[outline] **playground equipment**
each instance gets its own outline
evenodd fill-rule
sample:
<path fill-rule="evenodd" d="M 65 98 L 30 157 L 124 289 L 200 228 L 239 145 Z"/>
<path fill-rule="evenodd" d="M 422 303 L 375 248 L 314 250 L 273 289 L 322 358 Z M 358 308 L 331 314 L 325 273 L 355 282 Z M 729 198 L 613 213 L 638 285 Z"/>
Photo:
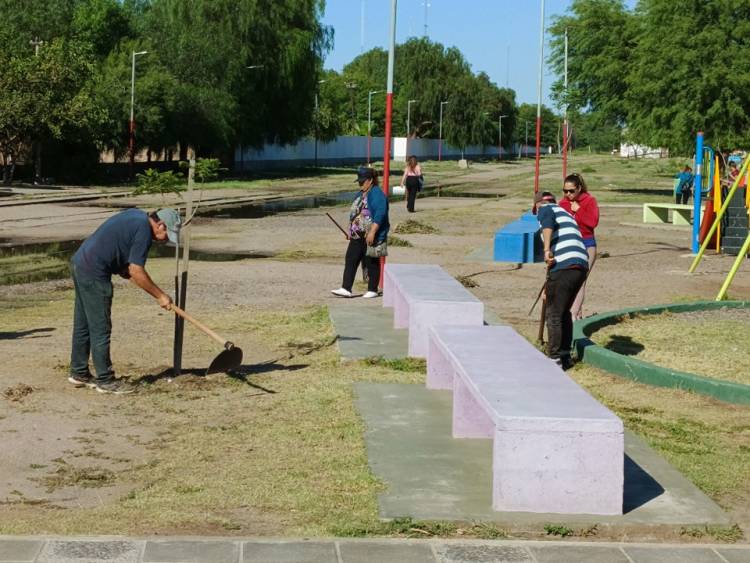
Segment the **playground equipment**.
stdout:
<path fill-rule="evenodd" d="M 744 160 L 739 172 L 734 181 L 711 226 L 697 251 L 695 258 L 689 269 L 690 274 L 695 271 L 714 235 L 720 228 L 721 221 L 731 206 L 738 211 L 742 211 L 741 207 L 745 208 L 744 227 L 742 223 L 742 213 L 738 214 L 736 224 L 729 225 L 727 230 L 732 229 L 736 232 L 744 228 L 747 232 L 745 241 L 740 248 L 735 261 L 716 298 L 717 302 L 725 299 L 728 288 L 737 272 L 742 261 L 747 255 L 750 248 L 750 229 L 748 229 L 747 214 L 748 201 L 747 190 L 744 199 L 739 195 L 738 190 L 743 178 L 747 174 L 750 167 L 750 154 Z M 700 190 L 699 174 L 696 173 L 696 200 Z M 699 133 L 698 146 L 702 147 L 702 133 Z M 696 156 L 696 169 L 700 171 L 698 161 Z"/>

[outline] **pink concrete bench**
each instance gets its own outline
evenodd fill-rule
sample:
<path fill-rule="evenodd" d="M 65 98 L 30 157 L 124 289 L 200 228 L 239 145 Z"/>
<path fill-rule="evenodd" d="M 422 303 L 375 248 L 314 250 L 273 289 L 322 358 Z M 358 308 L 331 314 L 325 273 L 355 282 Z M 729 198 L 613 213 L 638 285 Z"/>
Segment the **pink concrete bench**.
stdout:
<path fill-rule="evenodd" d="M 449 323 L 455 325 L 482 325 L 484 321 L 484 305 L 455 279 L 438 265 L 388 264 L 384 271 L 383 305 L 394 307 L 394 328 L 408 328 L 408 354 L 413 357 L 427 357 L 428 327 Z"/>
<path fill-rule="evenodd" d="M 597 401 L 556 365 L 509 326 L 437 326 L 430 329 L 427 362 L 427 386 L 432 389 L 448 389 L 453 391 L 453 437 L 458 438 L 493 438 L 493 510 L 575 514 L 622 514 L 624 467 L 624 449 L 623 426 L 620 419 Z"/>

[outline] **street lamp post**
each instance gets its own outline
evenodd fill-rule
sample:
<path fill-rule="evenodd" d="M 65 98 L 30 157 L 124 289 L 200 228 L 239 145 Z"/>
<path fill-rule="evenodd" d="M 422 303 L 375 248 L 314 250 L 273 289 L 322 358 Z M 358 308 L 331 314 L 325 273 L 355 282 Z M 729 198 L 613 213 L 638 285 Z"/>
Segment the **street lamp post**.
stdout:
<path fill-rule="evenodd" d="M 370 164 L 371 156 L 371 103 L 372 95 L 383 91 L 375 90 L 377 91 L 369 91 L 368 96 L 368 127 L 367 150 L 367 163 Z"/>
<path fill-rule="evenodd" d="M 529 121 L 525 119 L 525 139 L 524 148 L 525 156 L 528 156 L 527 152 L 528 142 L 528 125 Z"/>
<path fill-rule="evenodd" d="M 408 147 L 410 132 L 410 108 L 411 104 L 417 101 L 412 99 L 407 101 L 407 110 L 406 133 L 406 155 L 408 159 Z"/>
<path fill-rule="evenodd" d="M 315 98 L 315 108 L 314 143 L 314 167 L 317 168 L 318 166 L 318 123 L 319 113 L 318 94 L 318 90 L 316 87 Z M 318 81 L 318 85 L 325 83 L 327 80 L 323 79 Z"/>
<path fill-rule="evenodd" d="M 129 128 L 129 161 L 130 175 L 131 181 L 134 177 L 135 138 L 134 104 L 135 82 L 135 68 L 136 57 L 147 54 L 147 51 L 140 51 L 138 52 L 132 51 L 131 87 L 131 96 Z"/>
<path fill-rule="evenodd" d="M 439 132 L 438 158 L 438 161 L 441 161 L 442 153 L 442 133 L 443 111 L 443 106 L 449 103 L 448 101 L 441 101 L 440 104 Z"/>
<path fill-rule="evenodd" d="M 499 127 L 498 132 L 498 160 L 501 161 L 502 159 L 502 119 L 508 117 L 507 115 L 499 115 L 498 122 Z"/>

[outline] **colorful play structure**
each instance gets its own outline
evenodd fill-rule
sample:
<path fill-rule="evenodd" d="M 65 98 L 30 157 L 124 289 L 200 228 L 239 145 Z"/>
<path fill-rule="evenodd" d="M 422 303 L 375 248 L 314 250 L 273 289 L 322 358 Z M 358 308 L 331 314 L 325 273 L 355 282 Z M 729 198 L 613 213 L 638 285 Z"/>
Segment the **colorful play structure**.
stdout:
<path fill-rule="evenodd" d="M 694 186 L 694 217 L 701 217 L 701 200 L 703 193 L 709 195 L 701 221 L 694 221 L 692 233 L 692 250 L 696 255 L 689 269 L 690 274 L 694 272 L 709 246 L 715 247 L 716 253 L 723 252 L 737 257 L 715 299 L 719 301 L 726 299 L 727 291 L 743 260 L 747 258 L 750 247 L 750 192 L 747 187 L 750 182 L 750 153 L 745 157 L 737 175 L 726 193 L 719 176 L 719 160 L 712 148 L 704 144 L 703 132 L 698 132 L 696 143 L 696 170 Z M 703 176 L 703 163 L 707 157 L 709 165 L 708 175 Z"/>

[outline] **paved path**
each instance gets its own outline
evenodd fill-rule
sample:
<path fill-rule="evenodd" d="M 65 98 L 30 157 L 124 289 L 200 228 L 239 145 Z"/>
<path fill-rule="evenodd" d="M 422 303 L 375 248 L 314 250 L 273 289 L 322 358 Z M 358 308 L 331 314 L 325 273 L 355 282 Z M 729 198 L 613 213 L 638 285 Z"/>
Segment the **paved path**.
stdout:
<path fill-rule="evenodd" d="M 472 562 L 557 563 L 601 562 L 606 563 L 668 563 L 679 562 L 702 563 L 750 563 L 750 546 L 693 544 L 689 545 L 672 545 L 621 543 L 593 543 L 550 541 L 511 541 L 505 540 L 483 541 L 379 539 L 286 539 L 282 540 L 260 539 L 186 538 L 156 539 L 103 538 L 68 538 L 0 537 L 0 563 L 87 563 L 102 562 L 125 563 L 394 563 L 468 563 Z"/>

